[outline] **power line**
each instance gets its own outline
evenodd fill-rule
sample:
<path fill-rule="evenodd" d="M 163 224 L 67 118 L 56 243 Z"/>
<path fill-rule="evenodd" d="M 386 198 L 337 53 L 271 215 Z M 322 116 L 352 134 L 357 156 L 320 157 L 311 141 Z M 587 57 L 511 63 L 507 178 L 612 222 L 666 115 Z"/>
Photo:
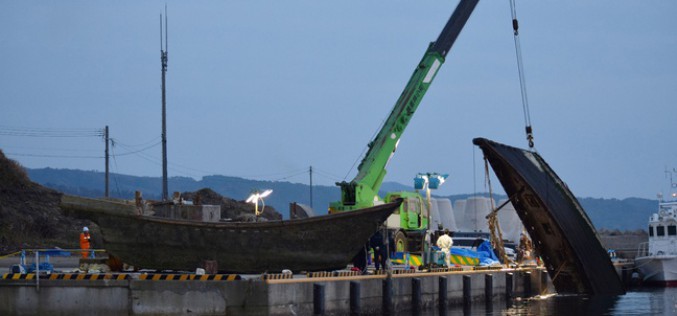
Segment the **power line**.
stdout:
<path fill-rule="evenodd" d="M 42 146 L 38 147 L 30 146 L 22 146 L 6 145 L 2 147 L 5 149 L 15 149 L 19 150 L 38 151 L 61 152 L 97 152 L 97 153 L 101 151 L 98 149 L 93 149 L 73 148 L 68 148 L 60 147 L 61 148 L 54 147 L 46 147 Z"/>
<path fill-rule="evenodd" d="M 122 195 L 120 190 L 118 181 L 116 173 L 113 173 L 114 183 L 115 181 L 116 188 L 118 195 L 118 197 L 121 197 Z M 116 155 L 113 155 L 113 159 L 116 171 L 117 170 L 119 170 L 115 156 Z M 114 151 L 114 147 L 112 145 L 111 151 Z"/>
<path fill-rule="evenodd" d="M 308 172 L 308 170 L 303 170 L 303 171 L 296 173 L 277 179 L 271 180 L 273 181 L 277 181 L 286 180 L 290 178 L 298 176 L 303 174 L 307 174 Z"/>
<path fill-rule="evenodd" d="M 131 150 L 131 151 L 119 154 L 114 155 L 117 156 L 125 156 L 134 154 L 142 152 L 148 150 L 157 146 L 161 144 L 161 143 L 159 140 L 158 142 L 137 150 L 133 150 L 133 149 L 123 145 L 119 143 L 114 142 L 113 148 L 116 145 L 120 145 L 120 146 L 129 150 Z"/>
<path fill-rule="evenodd" d="M 123 145 L 121 146 L 126 146 L 131 148 L 138 147 L 144 147 L 150 145 L 151 143 L 158 142 L 161 138 L 161 136 L 158 136 L 154 138 L 143 143 L 137 144 L 127 144 L 122 142 L 115 138 L 111 138 L 111 140 L 114 140 L 116 144 Z"/>
<path fill-rule="evenodd" d="M 13 153 L 6 153 L 7 155 L 12 156 L 34 157 L 49 158 L 72 158 L 93 159 L 101 159 L 105 157 L 103 156 L 88 156 L 66 155 L 59 155 L 39 154 L 35 154 Z"/>
<path fill-rule="evenodd" d="M 316 174 L 328 179 L 332 181 L 341 181 L 341 177 L 338 176 L 324 170 L 314 167 L 313 170 Z"/>
<path fill-rule="evenodd" d="M 52 129 L 32 128 L 0 126 L 0 135 L 9 136 L 34 137 L 104 137 L 105 133 L 104 129 Z M 117 157 L 129 156 L 133 155 L 157 165 L 163 164 L 159 159 L 145 153 L 144 152 L 156 147 L 162 143 L 160 135 L 144 143 L 132 145 L 124 143 L 114 138 L 109 138 L 112 142 L 113 148 L 118 146 L 128 151 L 117 154 L 113 149 L 111 155 L 114 159 L 114 164 L 119 171 L 119 167 L 116 158 Z M 254 179 L 272 178 L 277 177 L 273 181 L 279 181 L 289 179 L 309 172 L 306 168 L 297 169 L 263 174 L 245 175 L 239 175 L 239 177 Z M 50 158 L 99 159 L 105 158 L 105 156 L 95 155 L 39 154 L 15 152 L 5 153 L 9 156 Z M 205 174 L 219 174 L 219 172 L 209 171 L 190 167 L 175 163 L 169 163 L 173 172 L 197 178 L 200 176 L 188 171 L 193 171 Z M 25 149 L 36 149 L 54 151 L 66 151 L 70 152 L 77 151 L 85 152 L 94 150 L 85 150 L 80 148 L 71 150 L 63 148 L 48 148 L 44 147 L 36 148 L 32 148 L 23 146 L 12 146 Z M 319 169 L 314 168 L 316 174 L 334 181 L 337 181 L 340 177 Z"/>
<path fill-rule="evenodd" d="M 5 136 L 28 137 L 62 137 L 66 138 L 71 137 L 103 137 L 105 132 L 101 129 L 52 129 L 32 128 L 18 127 L 0 126 L 0 135 Z"/>

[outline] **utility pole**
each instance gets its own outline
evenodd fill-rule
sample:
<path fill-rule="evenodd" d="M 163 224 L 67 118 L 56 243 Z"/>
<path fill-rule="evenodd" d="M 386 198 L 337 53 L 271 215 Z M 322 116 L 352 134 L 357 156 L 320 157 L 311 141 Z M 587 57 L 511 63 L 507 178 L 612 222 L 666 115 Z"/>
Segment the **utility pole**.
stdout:
<path fill-rule="evenodd" d="M 309 169 L 310 181 L 310 207 L 312 210 L 313 206 L 313 190 L 312 173 L 312 167 L 311 165 Z"/>
<path fill-rule="evenodd" d="M 164 201 L 168 200 L 167 170 L 167 145 L 166 122 L 166 76 L 168 56 L 167 50 L 168 43 L 167 32 L 168 34 L 167 23 L 167 9 L 165 5 L 164 35 L 165 37 L 163 50 L 163 40 L 162 13 L 160 17 L 161 35 L 160 37 L 161 41 L 161 53 L 162 75 L 162 141 L 162 191 L 162 200 Z"/>
<path fill-rule="evenodd" d="M 104 195 L 107 199 L 109 196 L 109 128 L 106 124 L 104 133 L 105 143 L 105 193 Z"/>

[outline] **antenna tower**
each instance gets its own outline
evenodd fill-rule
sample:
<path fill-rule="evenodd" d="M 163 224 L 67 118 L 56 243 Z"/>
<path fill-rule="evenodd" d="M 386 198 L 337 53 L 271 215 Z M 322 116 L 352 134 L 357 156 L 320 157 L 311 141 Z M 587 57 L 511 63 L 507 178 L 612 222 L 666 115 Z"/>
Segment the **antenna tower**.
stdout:
<path fill-rule="evenodd" d="M 164 201 L 168 200 L 167 170 L 167 145 L 166 122 L 166 78 L 168 55 L 167 53 L 168 49 L 168 40 L 167 35 L 168 31 L 167 24 L 167 7 L 165 4 L 164 27 L 164 48 L 163 45 L 163 17 L 161 13 L 160 18 L 160 28 L 161 32 L 160 36 L 161 44 L 161 53 L 162 75 L 162 141 L 162 191 L 162 200 Z"/>
<path fill-rule="evenodd" d="M 110 126 L 106 125 L 104 130 L 105 150 L 105 190 L 104 195 L 107 199 L 109 196 L 109 144 L 110 140 L 109 135 L 109 127 Z"/>

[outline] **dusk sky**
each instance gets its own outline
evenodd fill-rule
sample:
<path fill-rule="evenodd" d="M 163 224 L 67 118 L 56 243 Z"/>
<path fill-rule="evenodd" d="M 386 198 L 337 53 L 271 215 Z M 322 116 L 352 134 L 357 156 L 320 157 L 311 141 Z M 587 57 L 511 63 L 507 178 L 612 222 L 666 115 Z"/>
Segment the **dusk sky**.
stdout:
<path fill-rule="evenodd" d="M 328 185 L 353 178 L 362 155 L 399 96 L 429 43 L 435 40 L 457 4 L 457 0 L 399 1 L 18 1 L 0 0 L 0 150 L 26 167 L 104 170 L 104 143 L 97 131 L 108 125 L 114 142 L 111 173 L 161 177 L 161 106 L 160 17 L 166 2 L 169 12 L 167 102 L 169 176 L 200 177 L 214 174 L 256 179 L 308 183 L 308 166 L 314 166 L 314 184 Z M 623 198 L 630 197 L 655 198 L 658 191 L 667 192 L 666 168 L 677 168 L 677 0 L 623 0 L 569 1 L 517 0 L 517 14 L 536 149 L 578 197 Z M 508 0 L 481 0 L 459 37 L 400 141 L 385 180 L 413 186 L 413 177 L 421 171 L 451 174 L 438 194 L 458 194 L 485 191 L 482 152 L 471 144 L 474 137 L 482 137 L 526 149 L 522 106 Z M 494 190 L 501 185 L 493 179 Z"/>

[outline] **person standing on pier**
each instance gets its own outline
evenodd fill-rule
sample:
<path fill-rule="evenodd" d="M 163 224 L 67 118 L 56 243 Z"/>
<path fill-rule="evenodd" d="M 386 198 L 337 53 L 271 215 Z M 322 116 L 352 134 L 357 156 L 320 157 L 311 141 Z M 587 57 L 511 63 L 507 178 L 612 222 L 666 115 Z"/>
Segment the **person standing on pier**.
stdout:
<path fill-rule="evenodd" d="M 448 230 L 445 230 L 445 233 L 438 238 L 436 244 L 441 250 L 444 253 L 445 263 L 448 268 L 452 266 L 451 263 L 451 255 L 450 250 L 453 245 L 453 240 L 448 234 Z"/>
<path fill-rule="evenodd" d="M 80 247 L 83 251 L 81 252 L 82 258 L 88 258 L 89 256 L 89 250 L 91 246 L 90 241 L 91 238 L 88 227 L 83 227 L 83 229 L 80 235 Z"/>
<path fill-rule="evenodd" d="M 386 260 L 388 255 L 387 250 L 384 244 L 383 236 L 383 232 L 379 231 L 374 234 L 371 238 L 369 243 L 371 248 L 373 249 L 374 255 L 374 262 L 376 270 L 387 269 Z"/>

